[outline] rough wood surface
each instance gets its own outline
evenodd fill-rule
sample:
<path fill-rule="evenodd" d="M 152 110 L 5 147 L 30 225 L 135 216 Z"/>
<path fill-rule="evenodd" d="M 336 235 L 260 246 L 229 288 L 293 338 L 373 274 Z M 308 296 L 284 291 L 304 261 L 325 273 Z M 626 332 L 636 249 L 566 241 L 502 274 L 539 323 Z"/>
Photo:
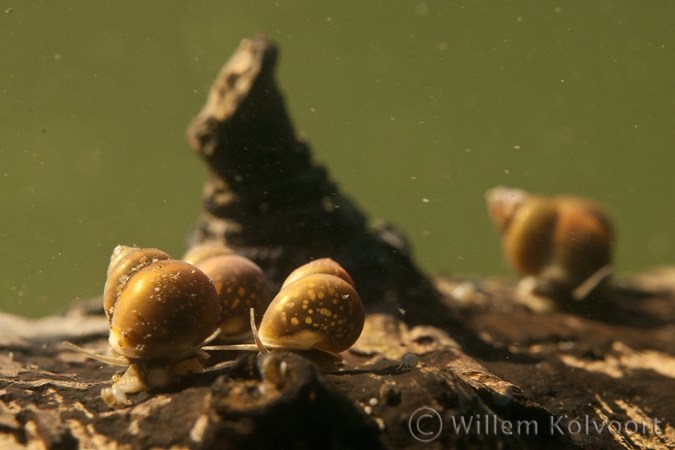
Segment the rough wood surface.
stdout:
<path fill-rule="evenodd" d="M 276 354 L 270 364 L 287 365 L 286 376 L 274 377 L 274 371 L 261 370 L 254 353 L 214 352 L 204 373 L 192 375 L 169 387 L 130 396 L 132 405 L 111 411 L 100 398 L 100 392 L 121 369 L 94 361 L 61 345 L 65 339 L 102 353 L 107 349 L 107 324 L 100 299 L 74 305 L 65 315 L 33 320 L 0 313 L 0 448 L 96 449 L 177 448 L 202 449 L 354 448 L 667 449 L 675 446 L 675 268 L 664 268 L 637 275 L 614 287 L 610 296 L 584 308 L 564 308 L 543 313 L 534 312 L 517 300 L 513 283 L 501 280 L 461 280 L 449 277 L 425 278 L 415 267 L 402 235 L 389 225 L 372 234 L 365 229 L 365 215 L 337 191 L 324 168 L 311 164 L 308 145 L 295 137 L 272 77 L 276 50 L 265 37 L 243 42 L 216 82 L 204 110 L 189 129 L 189 141 L 208 162 L 212 174 L 205 190 L 205 212 L 195 229 L 192 241 L 220 240 L 259 262 L 277 285 L 289 271 L 313 257 L 332 256 L 347 263 L 369 312 L 361 339 L 344 355 L 344 365 L 338 373 L 321 373 L 313 363 L 295 353 Z M 414 367 L 401 365 L 405 353 L 417 354 L 421 363 Z M 282 174 L 273 172 L 288 163 Z M 302 186 L 315 190 L 304 195 Z"/>
<path fill-rule="evenodd" d="M 423 325 L 411 327 L 389 314 L 370 314 L 361 339 L 345 355 L 345 365 L 339 373 L 322 375 L 310 361 L 291 353 L 279 356 L 288 363 L 288 377 L 279 384 L 261 377 L 254 354 L 237 355 L 231 352 L 214 356 L 206 373 L 192 376 L 167 389 L 132 396 L 131 407 L 111 411 L 98 396 L 119 368 L 107 366 L 61 347 L 64 337 L 102 352 L 106 346 L 106 322 L 102 312 L 87 305 L 76 305 L 66 315 L 33 321 L 4 314 L 0 318 L 3 328 L 0 359 L 0 448 L 364 448 L 530 448 L 667 449 L 675 446 L 675 343 L 675 310 L 671 286 L 675 281 L 675 269 L 647 273 L 631 279 L 634 285 L 660 294 L 637 300 L 617 292 L 614 308 L 601 317 L 585 317 L 564 312 L 534 313 L 513 300 L 513 288 L 496 281 L 462 281 L 440 277 L 435 282 L 462 326 L 450 325 L 444 329 Z M 417 441 L 409 429 L 409 417 L 424 406 L 437 410 L 444 423 L 439 437 L 427 444 Z M 537 433 L 509 435 L 501 431 L 502 424 L 537 421 Z M 482 421 L 481 430 L 456 431 L 454 425 L 462 418 Z M 420 355 L 420 366 L 400 369 L 401 356 L 408 351 Z M 620 434 L 607 431 L 611 420 L 624 427 Z M 624 429 L 631 420 L 640 426 L 636 434 Z M 422 429 L 432 433 L 435 423 L 427 421 Z M 652 427 L 654 418 L 660 422 L 657 430 Z M 583 429 L 588 416 L 591 430 Z M 605 425 L 600 434 L 592 427 Z M 551 420 L 565 433 L 551 427 Z M 577 434 L 575 420 L 583 427 Z"/>

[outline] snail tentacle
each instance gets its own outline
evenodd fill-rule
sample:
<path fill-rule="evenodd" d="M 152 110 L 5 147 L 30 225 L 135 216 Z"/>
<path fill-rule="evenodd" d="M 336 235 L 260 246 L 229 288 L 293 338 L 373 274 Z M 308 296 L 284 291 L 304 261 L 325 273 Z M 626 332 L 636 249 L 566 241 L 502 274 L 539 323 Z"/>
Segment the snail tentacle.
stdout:
<path fill-rule="evenodd" d="M 254 308 L 250 308 L 250 322 L 251 328 L 256 345 L 262 354 L 270 354 L 269 350 L 264 346 L 260 338 L 255 322 L 255 313 Z"/>
<path fill-rule="evenodd" d="M 63 344 L 65 347 L 69 349 L 79 353 L 84 354 L 93 359 L 110 365 L 121 366 L 130 366 L 130 361 L 126 358 L 122 356 L 113 356 L 103 355 L 84 348 L 78 346 L 68 341 L 64 341 Z"/>

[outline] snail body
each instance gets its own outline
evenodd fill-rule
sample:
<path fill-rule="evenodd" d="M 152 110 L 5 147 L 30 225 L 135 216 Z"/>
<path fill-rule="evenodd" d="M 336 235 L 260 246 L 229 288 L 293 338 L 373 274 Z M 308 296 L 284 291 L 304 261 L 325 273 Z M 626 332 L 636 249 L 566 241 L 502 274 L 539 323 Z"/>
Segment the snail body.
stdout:
<path fill-rule="evenodd" d="M 129 366 L 127 371 L 120 379 L 114 378 L 113 387 L 104 389 L 101 395 L 110 406 L 122 406 L 126 404 L 126 394 L 168 385 L 187 373 L 204 371 L 197 358 L 208 356 L 199 349 L 217 329 L 221 314 L 221 308 L 216 290 L 208 276 L 195 266 L 183 261 L 173 260 L 160 250 L 118 246 L 113 253 L 104 292 L 104 302 L 109 321 L 109 340 L 111 356 L 97 355 L 70 344 L 69 348 L 83 352 L 93 358 L 111 364 Z"/>
<path fill-rule="evenodd" d="M 501 239 L 505 258 L 516 271 L 529 278 L 528 283 L 532 284 L 536 293 L 551 297 L 570 297 L 577 300 L 583 299 L 592 291 L 601 291 L 608 285 L 611 270 L 614 233 L 611 221 L 605 211 L 593 201 L 584 198 L 564 196 L 550 198 L 531 194 L 521 190 L 498 187 L 489 191 L 486 196 L 489 214 Z"/>

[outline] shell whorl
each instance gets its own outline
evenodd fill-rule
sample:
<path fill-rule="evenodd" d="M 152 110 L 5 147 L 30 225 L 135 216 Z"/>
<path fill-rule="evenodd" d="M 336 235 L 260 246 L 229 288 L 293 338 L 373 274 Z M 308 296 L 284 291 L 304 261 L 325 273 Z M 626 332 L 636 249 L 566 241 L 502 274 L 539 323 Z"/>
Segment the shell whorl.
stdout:
<path fill-rule="evenodd" d="M 308 275 L 315 274 L 326 274 L 335 276 L 342 279 L 355 288 L 355 285 L 351 277 L 343 267 L 335 261 L 329 258 L 321 258 L 310 262 L 296 269 L 288 275 L 282 286 L 282 289 L 294 282 Z"/>
<path fill-rule="evenodd" d="M 131 276 L 142 268 L 157 260 L 167 260 L 171 259 L 169 255 L 160 250 L 152 248 L 142 248 L 120 245 L 113 250 L 107 272 L 107 277 L 104 289 L 104 311 L 109 321 L 111 320 L 119 294 Z"/>
<path fill-rule="evenodd" d="M 217 256 L 234 254 L 234 251 L 223 243 L 215 241 L 205 241 L 192 247 L 185 253 L 181 259 L 191 264 L 197 265 L 204 260 Z"/>

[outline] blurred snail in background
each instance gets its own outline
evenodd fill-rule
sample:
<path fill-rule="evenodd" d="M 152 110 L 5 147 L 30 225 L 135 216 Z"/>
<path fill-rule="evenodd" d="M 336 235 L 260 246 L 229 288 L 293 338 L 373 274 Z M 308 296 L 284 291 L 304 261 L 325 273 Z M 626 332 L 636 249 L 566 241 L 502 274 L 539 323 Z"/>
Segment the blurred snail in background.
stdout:
<path fill-rule="evenodd" d="M 533 195 L 519 189 L 496 187 L 486 193 L 488 211 L 493 224 L 501 238 L 504 254 L 511 267 L 527 277 L 521 283 L 534 293 L 556 299 L 566 299 L 582 300 L 592 292 L 603 292 L 609 285 L 609 279 L 612 273 L 612 260 L 614 233 L 610 218 L 600 206 L 588 199 L 568 196 L 548 197 Z"/>
<path fill-rule="evenodd" d="M 212 281 L 218 294 L 222 311 L 222 318 L 218 325 L 221 331 L 216 340 L 241 342 L 245 338 L 252 338 L 249 319 L 250 309 L 253 308 L 261 314 L 269 304 L 270 298 L 268 283 L 261 268 L 248 259 L 237 255 L 230 249 L 222 244 L 211 243 L 199 245 L 190 249 L 184 258 L 204 272 Z M 256 324 L 261 322 L 257 319 Z"/>
<path fill-rule="evenodd" d="M 118 245 L 112 255 L 104 292 L 104 305 L 110 328 L 109 340 L 111 356 L 99 355 L 66 342 L 69 348 L 106 363 L 130 367 L 122 377 L 113 377 L 113 387 L 103 389 L 101 395 L 107 404 L 114 407 L 127 405 L 126 394 L 165 386 L 190 373 L 203 372 L 203 367 L 197 358 L 209 358 L 200 348 L 217 330 L 221 315 L 221 308 L 215 287 L 206 274 L 196 267 L 186 262 L 170 259 L 167 254 L 156 249 L 145 249 Z"/>
<path fill-rule="evenodd" d="M 338 263 L 329 259 L 320 259 L 302 266 L 291 273 L 285 281 L 281 290 L 271 302 L 264 315 L 258 332 L 253 322 L 252 325 L 256 346 L 242 345 L 208 347 L 204 350 L 259 350 L 263 354 L 280 351 L 292 351 L 304 355 L 330 370 L 337 369 L 335 363 L 343 360 L 339 353 L 351 347 L 360 335 L 364 325 L 365 312 L 360 298 L 354 288 L 350 276 Z"/>

